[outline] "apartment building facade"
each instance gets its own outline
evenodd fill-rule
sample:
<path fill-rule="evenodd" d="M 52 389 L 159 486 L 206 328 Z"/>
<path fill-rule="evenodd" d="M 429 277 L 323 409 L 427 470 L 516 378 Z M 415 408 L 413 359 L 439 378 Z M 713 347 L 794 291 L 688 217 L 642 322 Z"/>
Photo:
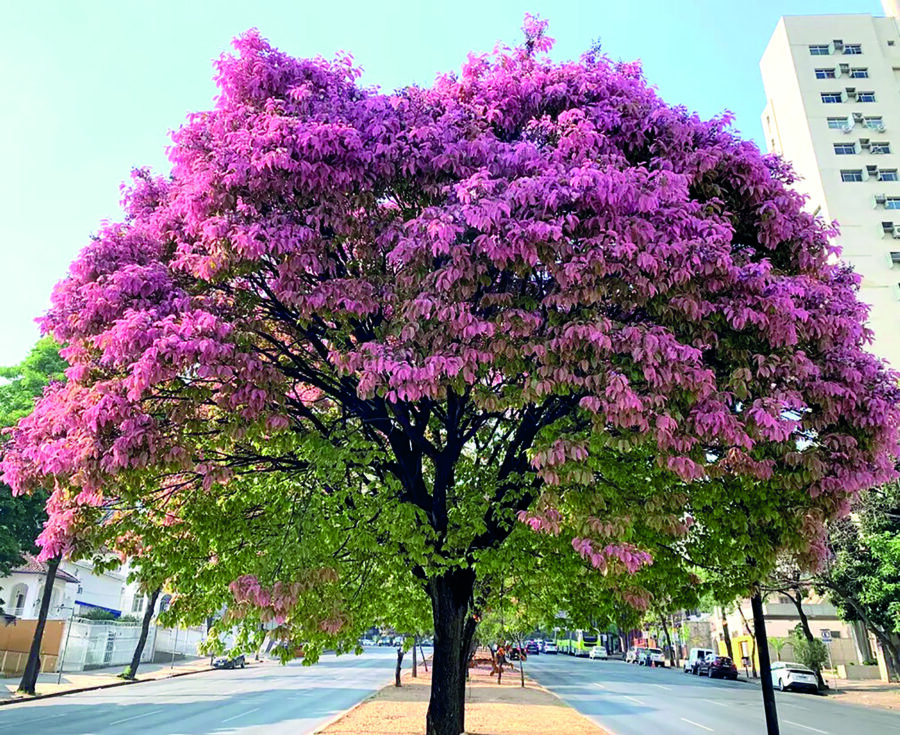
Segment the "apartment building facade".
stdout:
<path fill-rule="evenodd" d="M 872 351 L 900 370 L 900 168 L 900 30 L 895 16 L 849 15 L 787 16 L 780 19 L 760 62 L 767 103 L 761 119 L 768 149 L 788 159 L 801 179 L 794 187 L 809 196 L 808 209 L 839 225 L 842 256 L 862 277 L 860 298 L 871 306 L 869 323 L 876 337 Z M 885 3 L 889 13 L 893 4 Z"/>

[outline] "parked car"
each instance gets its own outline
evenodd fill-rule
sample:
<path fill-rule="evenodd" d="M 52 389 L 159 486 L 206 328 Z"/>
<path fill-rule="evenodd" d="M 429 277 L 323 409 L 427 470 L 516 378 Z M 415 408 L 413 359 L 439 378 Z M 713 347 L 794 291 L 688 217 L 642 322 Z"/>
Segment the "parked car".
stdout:
<path fill-rule="evenodd" d="M 702 648 L 691 648 L 689 654 L 689 655 L 683 666 L 683 672 L 697 675 L 699 670 L 699 665 L 706 657 L 716 655 L 712 649 Z"/>
<path fill-rule="evenodd" d="M 526 654 L 533 655 L 538 655 L 540 652 L 540 648 L 537 642 L 533 641 L 529 641 L 525 646 L 525 650 Z"/>
<path fill-rule="evenodd" d="M 239 668 L 243 669 L 246 664 L 245 656 L 242 653 L 233 657 L 225 656 L 218 657 L 214 659 L 213 664 L 214 668 L 230 669 Z"/>
<path fill-rule="evenodd" d="M 517 646 L 510 646 L 507 651 L 507 657 L 509 661 L 527 660 L 527 653 Z"/>
<path fill-rule="evenodd" d="M 640 648 L 638 651 L 638 664 L 645 666 L 665 666 L 665 657 L 661 649 L 657 648 Z"/>
<path fill-rule="evenodd" d="M 635 647 L 630 647 L 627 652 L 625 658 L 625 663 L 633 663 L 633 664 L 638 662 L 638 649 Z"/>
<path fill-rule="evenodd" d="M 738 671 L 736 666 L 730 657 L 724 656 L 707 656 L 698 664 L 698 674 L 702 676 L 705 675 L 711 678 L 725 678 L 737 680 Z"/>
<path fill-rule="evenodd" d="M 815 672 L 811 669 L 803 665 L 791 662 L 775 662 L 771 666 L 772 685 L 783 691 L 792 690 L 818 692 L 818 682 Z"/>
<path fill-rule="evenodd" d="M 375 642 L 371 639 L 367 638 L 363 638 L 359 640 L 359 644 L 364 647 L 371 646 L 376 646 Z"/>
<path fill-rule="evenodd" d="M 557 644 L 553 641 L 546 641 L 544 644 L 544 654 L 551 654 L 555 655 L 558 654 Z"/>
<path fill-rule="evenodd" d="M 589 655 L 589 659 L 596 660 L 604 660 L 608 659 L 608 654 L 605 647 L 601 645 L 596 645 L 591 648 Z"/>

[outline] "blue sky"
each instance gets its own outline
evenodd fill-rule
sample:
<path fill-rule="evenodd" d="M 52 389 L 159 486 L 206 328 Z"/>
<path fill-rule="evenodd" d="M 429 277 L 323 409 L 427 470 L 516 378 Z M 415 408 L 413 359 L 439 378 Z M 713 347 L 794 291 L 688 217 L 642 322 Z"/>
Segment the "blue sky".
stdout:
<path fill-rule="evenodd" d="M 557 59 L 578 57 L 597 37 L 611 58 L 642 59 L 646 76 L 669 102 L 683 104 L 707 117 L 728 109 L 736 114 L 736 127 L 746 136 L 761 141 L 759 115 L 765 102 L 757 62 L 780 15 L 824 13 L 882 13 L 878 0 L 644 0 L 453 0 L 341 0 L 255 0 L 39 0 L 2 4 L 0 23 L 6 31 L 0 49 L 0 212 L 0 365 L 19 362 L 39 334 L 33 320 L 47 308 L 50 291 L 102 220 L 119 217 L 119 187 L 133 166 L 147 165 L 165 172 L 168 135 L 192 111 L 210 108 L 214 92 L 211 61 L 228 47 L 231 38 L 254 25 L 280 49 L 297 56 L 332 55 L 338 50 L 350 51 L 365 71 L 363 82 L 391 89 L 414 83 L 427 86 L 439 72 L 458 68 L 469 50 L 489 50 L 497 40 L 517 42 L 524 12 L 536 12 L 549 20 Z"/>

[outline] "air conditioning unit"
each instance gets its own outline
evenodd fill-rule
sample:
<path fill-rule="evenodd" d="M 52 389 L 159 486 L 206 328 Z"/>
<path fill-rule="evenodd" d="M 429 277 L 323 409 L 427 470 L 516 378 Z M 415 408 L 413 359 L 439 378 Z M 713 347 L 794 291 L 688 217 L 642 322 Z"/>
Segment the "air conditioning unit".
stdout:
<path fill-rule="evenodd" d="M 860 138 L 859 142 L 861 150 L 862 149 L 868 149 L 870 146 L 870 139 L 866 138 Z"/>
<path fill-rule="evenodd" d="M 874 197 L 876 207 L 877 206 L 884 206 L 886 199 L 886 194 L 876 194 Z"/>
<path fill-rule="evenodd" d="M 855 122 L 863 123 L 864 121 L 864 117 L 863 113 L 855 112 L 851 114 Z"/>
<path fill-rule="evenodd" d="M 839 67 L 840 73 L 843 75 L 849 75 L 850 73 L 850 65 L 848 64 L 840 64 Z"/>
<path fill-rule="evenodd" d="M 842 51 L 844 45 L 842 40 L 838 39 L 832 41 L 835 51 Z"/>
<path fill-rule="evenodd" d="M 896 266 L 900 265 L 900 252 L 894 251 L 893 250 L 890 254 L 892 266 Z"/>
<path fill-rule="evenodd" d="M 869 127 L 874 130 L 878 132 L 883 132 L 885 131 L 885 127 L 883 123 L 879 122 L 880 123 L 873 123 L 868 126 Z"/>
<path fill-rule="evenodd" d="M 893 235 L 894 231 L 894 225 L 892 221 L 882 221 L 881 224 L 883 234 L 886 235 L 890 234 Z M 897 255 L 900 256 L 900 253 Z"/>
<path fill-rule="evenodd" d="M 896 228 L 893 233 L 893 238 L 896 239 L 900 240 L 900 228 Z"/>
<path fill-rule="evenodd" d="M 868 177 L 876 177 L 878 172 L 878 167 L 875 165 L 866 165 L 867 172 Z"/>
<path fill-rule="evenodd" d="M 846 88 L 845 90 L 847 98 L 850 99 L 856 99 L 857 95 L 856 89 L 854 88 Z"/>

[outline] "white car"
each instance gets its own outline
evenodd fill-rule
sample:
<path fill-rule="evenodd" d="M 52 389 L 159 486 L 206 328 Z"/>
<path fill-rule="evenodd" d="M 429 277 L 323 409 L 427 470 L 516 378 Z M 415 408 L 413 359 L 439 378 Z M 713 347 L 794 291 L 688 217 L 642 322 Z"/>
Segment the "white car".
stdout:
<path fill-rule="evenodd" d="M 771 665 L 772 684 L 781 691 L 794 690 L 818 692 L 818 680 L 814 671 L 800 664 L 789 662 L 776 662 Z"/>
<path fill-rule="evenodd" d="M 665 656 L 662 650 L 658 648 L 638 648 L 638 664 L 649 667 L 654 666 L 665 666 Z"/>
<path fill-rule="evenodd" d="M 605 660 L 608 659 L 608 654 L 604 646 L 600 645 L 595 645 L 590 651 L 589 655 L 589 659 Z"/>
<path fill-rule="evenodd" d="M 558 653 L 557 644 L 553 641 L 545 641 L 543 648 L 543 653 L 546 654 L 554 654 L 554 655 Z"/>

